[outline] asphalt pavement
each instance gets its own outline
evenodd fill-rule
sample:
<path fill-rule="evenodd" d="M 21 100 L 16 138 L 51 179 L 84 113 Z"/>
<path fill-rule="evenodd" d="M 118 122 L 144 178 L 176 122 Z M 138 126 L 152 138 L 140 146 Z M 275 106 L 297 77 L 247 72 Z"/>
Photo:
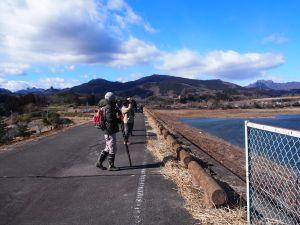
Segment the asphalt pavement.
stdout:
<path fill-rule="evenodd" d="M 196 222 L 183 207 L 183 200 L 179 195 L 174 184 L 162 176 L 160 172 L 161 162 L 155 161 L 146 147 L 147 134 L 143 114 L 137 114 L 135 124 L 134 135 L 131 139 L 130 152 L 132 158 L 133 166 L 129 167 L 128 159 L 126 154 L 121 132 L 118 133 L 118 150 L 115 163 L 121 170 L 116 172 L 102 171 L 94 166 L 100 151 L 104 148 L 105 143 L 102 131 L 96 129 L 90 124 L 83 125 L 34 141 L 20 145 L 11 150 L 0 152 L 0 225 L 90 225 L 94 224 L 107 225 L 135 225 L 139 224 L 150 225 L 170 224 L 175 225 L 193 224 Z M 154 138 L 154 134 L 149 134 Z"/>

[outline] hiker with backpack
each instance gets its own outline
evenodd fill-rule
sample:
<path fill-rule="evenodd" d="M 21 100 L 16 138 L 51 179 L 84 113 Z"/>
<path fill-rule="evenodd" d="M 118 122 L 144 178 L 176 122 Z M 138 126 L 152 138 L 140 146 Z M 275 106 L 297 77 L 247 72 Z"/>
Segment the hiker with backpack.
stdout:
<path fill-rule="evenodd" d="M 109 171 L 116 171 L 120 169 L 114 166 L 115 159 L 115 155 L 117 150 L 116 137 L 117 132 L 119 132 L 119 126 L 120 120 L 118 117 L 119 113 L 116 107 L 116 96 L 111 92 L 105 93 L 105 98 L 99 102 L 100 109 L 94 117 L 94 122 L 98 120 L 98 127 L 104 131 L 104 136 L 106 145 L 104 150 L 101 152 L 96 164 L 96 168 L 97 167 L 103 170 L 108 169 L 102 165 L 108 155 Z M 98 114 L 99 118 L 97 119 L 95 118 Z"/>

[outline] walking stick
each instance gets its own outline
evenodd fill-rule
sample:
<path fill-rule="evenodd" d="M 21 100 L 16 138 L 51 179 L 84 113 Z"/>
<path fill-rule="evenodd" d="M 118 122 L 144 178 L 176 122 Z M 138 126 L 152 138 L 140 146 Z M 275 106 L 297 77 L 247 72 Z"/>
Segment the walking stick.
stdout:
<path fill-rule="evenodd" d="M 124 123 L 122 123 L 121 126 L 121 128 L 124 140 L 126 152 L 127 154 L 130 166 L 132 166 L 132 163 L 130 154 L 128 145 L 126 139 L 125 141 L 125 136 Z"/>
<path fill-rule="evenodd" d="M 131 158 L 128 146 L 127 142 L 125 142 L 125 145 L 126 151 L 129 161 L 130 166 L 132 166 Z"/>

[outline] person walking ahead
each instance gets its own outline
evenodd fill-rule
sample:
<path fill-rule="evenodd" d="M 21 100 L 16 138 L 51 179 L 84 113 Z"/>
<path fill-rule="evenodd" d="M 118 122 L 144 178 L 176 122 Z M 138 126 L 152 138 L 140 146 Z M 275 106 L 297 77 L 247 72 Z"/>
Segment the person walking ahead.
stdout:
<path fill-rule="evenodd" d="M 101 152 L 97 162 L 96 165 L 99 168 L 103 170 L 104 170 L 108 169 L 102 165 L 108 155 L 109 170 L 112 171 L 116 171 L 120 169 L 116 167 L 115 167 L 114 163 L 115 159 L 115 155 L 117 150 L 116 137 L 116 133 L 119 132 L 119 120 L 117 116 L 118 113 L 116 109 L 116 100 L 115 96 L 112 92 L 108 92 L 105 96 L 105 100 L 101 100 L 100 103 L 100 108 L 101 106 L 103 111 L 104 127 L 104 136 L 106 144 L 106 145 L 105 149 Z"/>
<path fill-rule="evenodd" d="M 124 144 L 128 144 L 128 140 L 130 135 L 131 134 L 133 129 L 134 115 L 132 102 L 130 100 L 126 100 L 123 105 L 123 106 L 121 110 L 123 115 L 124 129 Z"/>

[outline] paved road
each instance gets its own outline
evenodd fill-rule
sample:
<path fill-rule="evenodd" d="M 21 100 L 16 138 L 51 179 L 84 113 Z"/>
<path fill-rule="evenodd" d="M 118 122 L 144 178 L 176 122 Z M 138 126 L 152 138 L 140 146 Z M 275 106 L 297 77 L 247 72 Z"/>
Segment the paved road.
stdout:
<path fill-rule="evenodd" d="M 78 225 L 101 224 L 105 225 L 166 224 L 178 225 L 187 224 L 194 224 L 195 222 L 183 207 L 183 201 L 176 191 L 173 183 L 163 178 L 159 171 L 160 163 L 154 161 L 151 155 L 145 147 L 146 139 L 146 132 L 143 114 L 137 114 L 134 135 L 131 141 L 130 149 L 134 166 L 130 169 L 120 133 L 118 137 L 118 152 L 115 165 L 122 167 L 120 171 L 116 172 L 102 171 L 94 166 L 95 162 L 100 150 L 104 147 L 103 136 L 100 131 L 87 124 L 17 147 L 12 150 L 0 153 L 0 225 L 7 225 L 55 225 Z"/>

